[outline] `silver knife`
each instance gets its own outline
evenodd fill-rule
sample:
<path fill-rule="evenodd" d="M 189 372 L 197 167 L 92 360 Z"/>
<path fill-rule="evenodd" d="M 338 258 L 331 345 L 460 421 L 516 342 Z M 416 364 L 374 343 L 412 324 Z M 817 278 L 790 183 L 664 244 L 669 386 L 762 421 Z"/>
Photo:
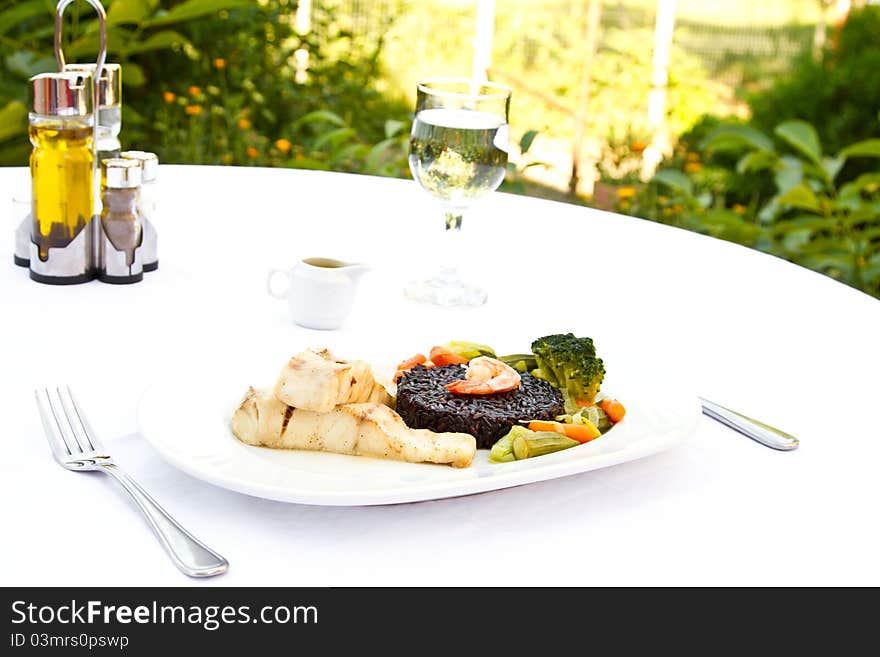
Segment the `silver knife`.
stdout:
<path fill-rule="evenodd" d="M 761 444 L 780 451 L 790 451 L 796 449 L 799 445 L 799 440 L 790 434 L 770 426 L 764 423 L 736 412 L 703 398 L 700 398 L 703 413 L 709 417 L 727 426 Z"/>

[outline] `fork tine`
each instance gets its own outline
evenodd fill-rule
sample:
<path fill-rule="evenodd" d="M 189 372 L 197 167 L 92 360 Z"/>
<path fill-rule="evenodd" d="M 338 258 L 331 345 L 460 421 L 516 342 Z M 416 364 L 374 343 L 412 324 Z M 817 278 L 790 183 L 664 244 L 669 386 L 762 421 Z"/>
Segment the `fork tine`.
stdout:
<path fill-rule="evenodd" d="M 72 407 L 89 444 L 93 451 L 103 451 L 103 445 L 97 437 L 81 407 L 74 396 L 69 386 L 66 386 L 67 394 L 71 402 Z"/>
<path fill-rule="evenodd" d="M 72 452 L 65 438 L 50 402 L 50 391 L 46 388 L 35 390 L 35 396 L 45 433 L 51 449 L 56 459 L 63 460 L 72 456 Z"/>
<path fill-rule="evenodd" d="M 48 396 L 49 405 L 65 443 L 68 447 L 75 458 L 86 451 L 80 442 L 70 421 L 60 395 L 59 388 L 56 387 L 54 397 L 50 390 Z"/>
<path fill-rule="evenodd" d="M 82 451 L 95 451 L 87 431 L 83 425 L 81 416 L 70 395 L 70 391 L 69 387 L 65 387 L 67 394 L 67 399 L 65 399 L 64 390 L 59 386 L 56 391 L 66 419 L 76 442 L 80 446 Z"/>

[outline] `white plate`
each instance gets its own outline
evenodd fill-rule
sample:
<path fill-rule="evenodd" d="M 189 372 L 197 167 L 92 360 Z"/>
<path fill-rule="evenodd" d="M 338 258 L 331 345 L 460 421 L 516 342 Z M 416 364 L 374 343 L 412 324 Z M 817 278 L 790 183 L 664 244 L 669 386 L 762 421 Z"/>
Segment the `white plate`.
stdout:
<path fill-rule="evenodd" d="M 403 503 L 480 493 L 585 472 L 634 460 L 668 449 L 694 432 L 701 412 L 697 397 L 663 386 L 622 386 L 608 387 L 627 407 L 627 417 L 603 436 L 587 444 L 545 456 L 504 464 L 489 463 L 487 450 L 479 450 L 470 468 L 458 469 L 443 465 L 415 464 L 328 453 L 260 448 L 246 445 L 236 439 L 230 429 L 230 418 L 248 385 L 262 382 L 225 363 L 223 369 L 186 368 L 149 387 L 140 401 L 138 415 L 141 432 L 166 461 L 194 477 L 231 490 L 263 498 L 303 504 L 356 506 Z"/>

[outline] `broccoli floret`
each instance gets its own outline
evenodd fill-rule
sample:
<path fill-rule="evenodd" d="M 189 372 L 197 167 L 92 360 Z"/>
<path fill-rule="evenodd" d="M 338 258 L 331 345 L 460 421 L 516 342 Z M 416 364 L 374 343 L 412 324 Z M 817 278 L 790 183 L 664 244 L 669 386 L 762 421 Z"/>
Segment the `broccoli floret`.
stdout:
<path fill-rule="evenodd" d="M 532 349 L 541 372 L 548 381 L 562 392 L 567 412 L 571 413 L 576 412 L 579 402 L 594 402 L 604 377 L 605 370 L 603 361 L 597 357 L 593 341 L 589 338 L 579 338 L 569 333 L 551 335 L 540 338 L 532 343 Z"/>
<path fill-rule="evenodd" d="M 567 382 L 567 387 L 571 401 L 579 406 L 578 402 L 594 402 L 604 379 L 605 369 L 602 359 L 594 356 L 583 358 L 579 368 L 570 373 Z"/>
<path fill-rule="evenodd" d="M 538 367 L 546 379 L 556 387 L 560 389 L 564 387 L 565 375 L 565 365 L 569 358 L 571 351 L 570 345 L 577 339 L 572 333 L 550 335 L 536 340 L 532 343 L 531 348 L 537 362 Z"/>

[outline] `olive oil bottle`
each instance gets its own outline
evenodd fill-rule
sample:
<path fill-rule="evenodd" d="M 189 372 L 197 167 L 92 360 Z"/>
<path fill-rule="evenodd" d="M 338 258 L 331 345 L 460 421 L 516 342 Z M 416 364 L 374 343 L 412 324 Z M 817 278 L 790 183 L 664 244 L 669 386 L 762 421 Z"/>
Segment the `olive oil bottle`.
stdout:
<path fill-rule="evenodd" d="M 32 184 L 32 241 L 37 247 L 39 259 L 44 262 L 49 259 L 49 249 L 66 247 L 84 230 L 93 216 L 95 204 L 94 189 L 93 124 L 91 75 L 80 72 L 42 74 L 31 78 L 32 110 L 29 116 L 29 135 L 33 148 L 30 160 Z"/>

